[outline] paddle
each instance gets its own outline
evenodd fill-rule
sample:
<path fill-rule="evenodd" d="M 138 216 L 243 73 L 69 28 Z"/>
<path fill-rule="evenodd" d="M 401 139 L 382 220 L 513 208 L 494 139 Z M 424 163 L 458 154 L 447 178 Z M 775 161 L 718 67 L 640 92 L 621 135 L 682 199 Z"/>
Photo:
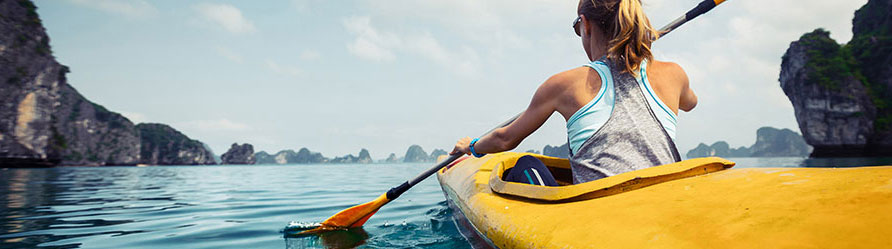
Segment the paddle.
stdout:
<path fill-rule="evenodd" d="M 397 198 L 409 189 L 450 163 L 464 155 L 450 155 L 446 160 L 441 162 L 412 179 L 392 188 L 384 194 L 369 202 L 349 208 L 337 213 L 323 222 L 320 227 L 302 232 L 303 233 L 313 233 L 321 231 L 354 227 L 360 227 L 378 210 L 384 205 Z M 704 0 L 693 9 L 664 27 L 660 31 L 661 37 L 667 34 L 683 24 L 710 10 L 726 0 Z M 482 137 L 499 128 L 505 127 L 518 118 L 521 114 L 518 114 L 480 136 Z"/>

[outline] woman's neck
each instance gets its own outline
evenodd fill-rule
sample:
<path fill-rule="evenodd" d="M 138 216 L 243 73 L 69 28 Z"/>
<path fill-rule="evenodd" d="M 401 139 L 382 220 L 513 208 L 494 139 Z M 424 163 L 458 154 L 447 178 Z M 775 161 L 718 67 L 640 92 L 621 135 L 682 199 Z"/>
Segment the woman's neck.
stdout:
<path fill-rule="evenodd" d="M 593 61 L 597 60 L 607 55 L 608 47 L 607 46 L 608 42 L 604 34 L 599 32 L 593 32 L 593 34 L 589 37 L 590 43 L 589 42 L 590 60 Z"/>
<path fill-rule="evenodd" d="M 593 44 L 591 48 L 590 60 L 593 61 L 597 60 L 607 55 L 607 50 L 606 46 L 602 46 Z"/>

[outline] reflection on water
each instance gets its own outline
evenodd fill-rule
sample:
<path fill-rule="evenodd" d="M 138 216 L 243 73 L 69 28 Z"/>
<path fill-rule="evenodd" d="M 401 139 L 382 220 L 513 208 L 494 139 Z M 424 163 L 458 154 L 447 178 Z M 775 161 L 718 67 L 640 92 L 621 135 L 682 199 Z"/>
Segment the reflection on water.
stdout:
<path fill-rule="evenodd" d="M 304 235 L 300 235 L 288 232 L 286 227 L 285 237 L 286 243 L 286 248 L 292 249 L 293 248 L 352 248 L 364 244 L 369 237 L 369 234 L 362 228 L 354 228 L 343 230 L 334 230 L 316 234 Z"/>
<path fill-rule="evenodd" d="M 36 246 L 75 247 L 81 243 L 59 243 L 73 238 L 106 235 L 111 236 L 120 236 L 144 232 L 142 229 L 103 229 L 133 222 L 135 217 L 109 216 L 108 214 L 131 212 L 138 213 L 153 207 L 140 204 L 160 201 L 164 202 L 172 200 L 171 193 L 154 193 L 162 187 L 154 181 L 139 181 L 143 177 L 155 177 L 159 175 L 168 175 L 172 173 L 163 169 L 152 170 L 143 175 L 132 175 L 135 171 L 122 168 L 58 168 L 54 169 L 2 169 L 0 180 L 8 184 L 0 187 L 0 206 L 4 207 L 0 213 L 0 239 L 3 243 L 1 248 L 24 248 Z M 180 204 L 154 206 L 159 209 L 171 209 Z"/>
<path fill-rule="evenodd" d="M 0 169 L 0 229 L 0 248 L 29 248 L 38 247 L 61 248 L 289 248 L 315 247 L 342 248 L 468 248 L 470 244 L 461 235 L 451 220 L 452 214 L 435 179 L 425 180 L 398 199 L 383 208 L 362 228 L 303 237 L 290 236 L 286 226 L 290 220 L 319 222 L 344 209 L 373 199 L 391 187 L 404 181 L 430 166 L 425 164 L 371 165 L 288 165 L 157 167 L 66 167 L 43 169 Z M 807 167 L 892 165 L 892 158 L 853 158 L 819 159 L 793 158 L 731 158 L 741 167 Z"/>

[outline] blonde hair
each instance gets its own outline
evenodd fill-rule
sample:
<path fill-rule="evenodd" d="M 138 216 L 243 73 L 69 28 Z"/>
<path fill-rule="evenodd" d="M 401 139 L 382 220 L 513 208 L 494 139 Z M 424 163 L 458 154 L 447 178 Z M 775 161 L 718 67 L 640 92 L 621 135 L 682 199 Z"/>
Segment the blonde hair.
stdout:
<path fill-rule="evenodd" d="M 607 58 L 624 66 L 624 71 L 636 76 L 642 61 L 647 60 L 653 60 L 653 55 L 651 49 L 651 43 L 659 37 L 659 32 L 652 27 L 642 8 L 640 0 L 584 0 L 578 12 L 597 25 L 605 32 L 608 42 Z"/>

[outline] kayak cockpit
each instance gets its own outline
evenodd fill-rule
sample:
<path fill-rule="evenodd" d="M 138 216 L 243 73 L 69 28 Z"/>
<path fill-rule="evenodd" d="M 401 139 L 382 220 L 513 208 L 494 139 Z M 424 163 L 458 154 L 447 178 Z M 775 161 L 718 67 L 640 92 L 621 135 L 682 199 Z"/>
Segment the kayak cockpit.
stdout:
<path fill-rule="evenodd" d="M 574 201 L 604 197 L 646 187 L 655 184 L 719 171 L 733 167 L 735 163 L 718 157 L 699 158 L 628 172 L 589 182 L 578 184 L 572 184 L 572 175 L 569 160 L 529 153 L 501 153 L 492 158 L 498 163 L 493 166 L 489 181 L 489 185 L 492 191 L 496 193 L 549 202 L 555 202 Z M 530 154 L 543 162 L 561 186 L 543 186 L 505 181 L 505 173 L 513 167 L 519 158 Z"/>

